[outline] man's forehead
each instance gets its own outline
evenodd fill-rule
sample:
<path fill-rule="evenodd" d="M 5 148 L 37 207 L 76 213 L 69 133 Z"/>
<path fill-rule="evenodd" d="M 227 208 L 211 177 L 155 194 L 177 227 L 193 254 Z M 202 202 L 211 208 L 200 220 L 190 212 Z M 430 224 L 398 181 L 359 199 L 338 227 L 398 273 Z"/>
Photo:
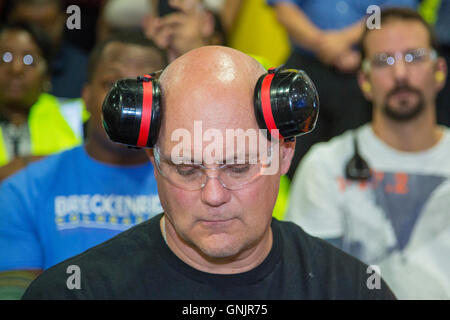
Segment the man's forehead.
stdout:
<path fill-rule="evenodd" d="M 162 65 L 163 58 L 159 52 L 155 49 L 150 47 L 141 46 L 136 44 L 130 44 L 118 42 L 110 42 L 104 49 L 101 55 L 101 61 L 108 63 L 123 64 L 127 65 L 144 66 L 150 66 L 161 67 Z"/>
<path fill-rule="evenodd" d="M 199 123 L 203 132 L 212 132 L 219 131 L 225 134 L 226 131 L 232 129 L 240 129 L 244 130 L 257 128 L 257 125 L 253 110 L 253 89 L 249 87 L 227 85 L 219 86 L 212 83 L 200 83 L 196 85 L 189 84 L 184 88 L 170 87 L 164 92 L 163 107 L 165 112 L 163 130 L 169 134 L 180 127 L 192 132 L 198 131 Z"/>
<path fill-rule="evenodd" d="M 253 157 L 263 153 L 266 154 L 270 146 L 270 142 L 262 131 L 255 129 L 251 129 L 244 131 L 231 129 L 226 132 L 217 130 L 213 132 L 196 128 L 194 132 L 183 130 L 179 130 L 164 138 L 158 145 L 159 149 L 166 155 L 180 156 L 184 159 L 188 160 L 199 156 L 203 158 L 207 158 L 212 157 L 217 160 Z"/>
<path fill-rule="evenodd" d="M 423 24 L 418 21 L 410 20 L 399 20 L 389 21 L 389 20 L 383 24 L 381 29 L 370 31 L 366 38 L 365 45 L 369 55 L 381 52 L 392 52 L 420 48 L 428 48 L 430 45 L 430 39 L 427 30 Z"/>

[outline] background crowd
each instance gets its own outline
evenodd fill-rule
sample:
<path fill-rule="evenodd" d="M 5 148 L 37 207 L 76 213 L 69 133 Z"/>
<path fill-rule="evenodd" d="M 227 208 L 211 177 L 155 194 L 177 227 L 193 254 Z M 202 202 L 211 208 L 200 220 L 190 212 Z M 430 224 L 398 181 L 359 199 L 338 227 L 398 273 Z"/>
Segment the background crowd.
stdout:
<path fill-rule="evenodd" d="M 437 197 L 438 205 L 433 209 L 443 217 L 431 232 L 437 238 L 429 264 L 404 269 L 420 278 L 421 271 L 438 274 L 434 279 L 422 277 L 440 288 L 422 296 L 401 289 L 401 281 L 388 275 L 388 282 L 400 297 L 450 298 L 450 237 L 450 206 L 445 207 L 450 176 L 446 127 L 450 125 L 450 86 L 446 80 L 446 63 L 450 63 L 450 0 L 223 0 L 2 0 L 0 4 L 0 218 L 0 298 L 19 298 L 29 283 L 40 272 L 65 259 L 108 239 L 118 233 L 161 212 L 152 167 L 143 152 L 115 145 L 107 139 L 101 124 L 100 108 L 105 94 L 116 80 L 161 70 L 169 63 L 190 50 L 207 45 L 223 45 L 237 49 L 255 58 L 267 69 L 281 65 L 306 71 L 318 89 L 320 101 L 319 121 L 313 133 L 297 139 L 294 160 L 287 175 L 282 177 L 274 217 L 292 220 L 312 234 L 323 238 L 367 263 L 385 265 L 386 269 L 399 268 L 401 259 L 429 259 L 428 251 L 419 257 L 406 254 L 411 235 L 429 198 Z M 376 96 L 383 83 L 388 83 L 391 75 L 383 74 L 377 83 L 375 62 L 369 72 L 361 72 L 366 57 L 361 54 L 378 54 L 384 45 L 374 45 L 375 39 L 361 51 L 361 39 L 366 31 L 367 8 L 372 5 L 410 9 L 419 14 L 435 33 L 436 38 L 429 48 L 410 47 L 406 50 L 426 49 L 435 50 L 436 68 L 431 79 L 437 80 L 435 95 L 425 102 L 434 107 L 430 127 L 436 124 L 444 133 L 429 144 L 409 149 L 377 134 L 378 118 Z M 371 164 L 372 178 L 355 182 L 343 173 L 347 162 L 354 156 L 352 132 L 357 132 L 361 152 Z M 355 196 L 351 188 L 369 189 L 372 184 L 375 191 L 374 205 L 381 207 L 385 215 L 402 215 L 383 225 L 383 215 L 363 206 L 373 200 L 370 195 Z M 414 75 L 399 72 L 392 76 L 396 85 L 414 85 Z M 366 250 L 363 237 L 382 237 L 382 250 L 373 244 Z M 400 198 L 402 185 L 404 179 L 409 179 L 410 198 Z M 376 227 L 357 232 L 359 220 L 370 220 Z M 334 139 L 329 146 L 322 144 L 344 134 L 350 148 Z M 140 61 L 138 48 L 152 58 L 148 62 Z M 407 166 L 411 158 L 405 153 L 418 154 L 415 165 Z M 396 68 L 401 64 L 396 52 L 386 51 L 394 56 Z M 73 28 L 68 19 L 79 19 L 79 28 Z M 409 20 L 416 18 L 394 15 L 392 19 Z M 353 215 L 366 210 L 365 214 L 353 221 Z M 432 262 L 437 251 L 441 260 Z M 66 10 L 75 4 L 79 11 Z M 414 40 L 418 34 L 404 34 Z M 378 137 L 388 145 L 379 146 Z M 394 229 L 387 235 L 378 231 Z M 372 137 L 371 124 L 378 138 Z M 347 203 L 354 200 L 354 206 L 345 207 Z M 389 160 L 377 162 L 378 156 Z M 390 257 L 394 250 L 399 256 Z M 424 86 L 433 86 L 429 80 Z M 441 167 L 441 171 L 430 170 Z"/>

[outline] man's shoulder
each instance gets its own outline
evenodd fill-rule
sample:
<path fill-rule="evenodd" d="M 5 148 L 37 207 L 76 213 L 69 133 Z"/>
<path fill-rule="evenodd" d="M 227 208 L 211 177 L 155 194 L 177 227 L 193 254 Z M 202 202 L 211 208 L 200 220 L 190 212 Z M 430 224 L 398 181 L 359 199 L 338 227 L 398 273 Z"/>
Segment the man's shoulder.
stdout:
<path fill-rule="evenodd" d="M 334 263 L 336 258 L 345 261 L 358 268 L 366 269 L 367 267 L 364 263 L 342 251 L 324 240 L 309 234 L 298 225 L 293 222 L 287 221 L 276 221 L 283 237 L 283 242 L 294 248 L 308 257 L 315 257 L 311 261 L 313 264 L 325 262 L 329 262 Z M 336 266 L 340 268 L 340 265 Z"/>
<path fill-rule="evenodd" d="M 151 253 L 152 249 L 153 230 L 158 223 L 161 215 L 158 215 L 127 230 L 106 241 L 60 263 L 48 269 L 32 282 L 22 299 L 87 299 L 107 297 L 107 288 L 113 280 L 116 289 L 121 287 L 121 283 L 130 284 L 129 278 L 139 276 L 135 273 L 136 265 L 140 265 L 140 260 L 146 260 Z M 77 289 L 75 276 L 78 272 L 79 278 L 79 285 L 82 289 Z M 75 288 L 70 288 L 71 284 Z"/>
<path fill-rule="evenodd" d="M 292 257 L 297 257 L 308 275 L 316 281 L 315 285 L 321 290 L 320 298 L 329 299 L 394 299 L 395 297 L 390 290 L 386 283 L 380 277 L 380 289 L 375 290 L 371 290 L 367 284 L 373 271 L 370 267 L 356 258 L 335 247 L 324 240 L 313 236 L 304 231 L 301 227 L 292 222 L 282 221 L 277 221 L 276 223 L 282 236 L 284 247 L 284 255 L 289 259 Z"/>

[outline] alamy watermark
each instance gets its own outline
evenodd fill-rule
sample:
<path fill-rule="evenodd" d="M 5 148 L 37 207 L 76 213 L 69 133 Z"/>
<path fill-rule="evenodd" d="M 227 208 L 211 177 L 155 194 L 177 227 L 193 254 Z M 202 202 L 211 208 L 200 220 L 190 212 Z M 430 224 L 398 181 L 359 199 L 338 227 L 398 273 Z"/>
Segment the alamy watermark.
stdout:
<path fill-rule="evenodd" d="M 367 278 L 366 285 L 369 290 L 377 289 L 381 289 L 381 270 L 379 266 L 375 265 L 369 265 L 366 271 L 370 276 Z"/>
<path fill-rule="evenodd" d="M 376 29 L 381 29 L 380 21 L 381 17 L 381 10 L 379 6 L 375 5 L 371 5 L 367 8 L 366 12 L 368 15 L 366 19 L 366 24 L 367 28 L 371 30 Z"/>
<path fill-rule="evenodd" d="M 214 128 L 209 128 L 204 131 L 202 121 L 194 121 L 193 137 L 190 131 L 184 128 L 179 128 L 173 131 L 171 135 L 171 142 L 177 142 L 170 151 L 170 155 L 171 161 L 175 164 L 185 164 L 187 163 L 211 165 L 216 164 L 254 164 L 261 163 L 263 166 L 262 175 L 273 175 L 277 173 L 279 168 L 279 130 L 271 130 L 272 138 L 270 142 L 267 139 L 268 131 L 264 129 L 226 129 L 224 134 L 224 132 Z"/>
<path fill-rule="evenodd" d="M 66 270 L 66 273 L 71 275 L 67 278 L 66 283 L 66 285 L 69 290 L 72 290 L 77 289 L 77 290 L 81 289 L 81 270 L 79 266 L 75 265 L 69 265 Z"/>
<path fill-rule="evenodd" d="M 79 30 L 81 29 L 81 10 L 79 6 L 75 5 L 71 5 L 67 7 L 66 12 L 69 15 L 66 21 L 66 25 L 67 29 L 72 30 L 76 29 Z"/>

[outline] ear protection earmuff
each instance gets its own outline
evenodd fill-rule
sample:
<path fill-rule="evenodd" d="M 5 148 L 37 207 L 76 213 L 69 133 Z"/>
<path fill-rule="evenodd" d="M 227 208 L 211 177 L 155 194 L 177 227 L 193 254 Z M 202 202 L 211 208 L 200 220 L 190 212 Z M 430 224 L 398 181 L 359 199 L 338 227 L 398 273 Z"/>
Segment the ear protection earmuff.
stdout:
<path fill-rule="evenodd" d="M 279 134 L 274 138 L 292 140 L 297 136 L 311 132 L 315 127 L 319 110 L 319 100 L 316 88 L 305 72 L 301 70 L 273 68 L 258 79 L 254 92 L 254 111 L 260 129 L 267 129 L 269 134 L 274 129 L 279 129 Z M 116 81 L 106 96 L 102 106 L 103 118 L 103 124 L 109 138 L 113 141 L 131 146 L 151 148 L 155 146 L 160 128 L 161 120 L 161 91 L 159 82 L 153 74 L 133 79 L 123 79 Z M 266 137 L 271 140 L 271 134 Z"/>
<path fill-rule="evenodd" d="M 371 84 L 367 81 L 364 81 L 362 84 L 362 88 L 364 92 L 368 93 L 371 92 L 372 88 Z"/>
<path fill-rule="evenodd" d="M 439 70 L 440 71 L 436 71 L 435 73 L 435 77 L 436 81 L 441 82 L 443 82 L 445 80 L 445 76 L 444 72 Z"/>

